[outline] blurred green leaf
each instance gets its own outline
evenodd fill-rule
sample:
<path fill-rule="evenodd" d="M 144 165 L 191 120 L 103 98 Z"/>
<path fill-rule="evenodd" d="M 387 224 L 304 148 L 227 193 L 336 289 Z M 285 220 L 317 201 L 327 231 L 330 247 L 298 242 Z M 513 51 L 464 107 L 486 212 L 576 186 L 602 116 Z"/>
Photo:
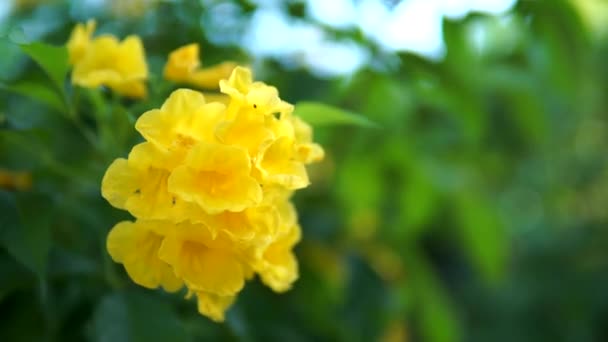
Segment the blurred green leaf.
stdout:
<path fill-rule="evenodd" d="M 496 281 L 501 279 L 504 274 L 507 261 L 509 243 L 496 208 L 490 204 L 490 201 L 474 194 L 461 194 L 456 202 L 457 208 L 457 216 L 460 222 L 460 233 L 464 247 L 465 252 L 469 254 L 472 262 L 486 279 L 490 281 Z"/>
<path fill-rule="evenodd" d="M 416 276 L 407 282 L 402 290 L 406 292 L 412 291 L 417 311 L 420 316 L 420 326 L 422 331 L 423 341 L 434 342 L 453 342 L 460 341 L 462 333 L 454 308 L 450 302 L 448 296 L 439 280 L 436 276 L 432 268 L 420 253 L 411 251 L 405 252 L 404 261 L 409 272 Z"/>
<path fill-rule="evenodd" d="M 41 82 L 33 81 L 18 81 L 10 85 L 6 84 L 0 83 L 0 88 L 29 98 L 46 105 L 60 112 L 65 111 L 65 105 L 62 99 L 58 93 Z"/>
<path fill-rule="evenodd" d="M 63 95 L 64 91 L 64 82 L 70 67 L 68 61 L 68 53 L 66 47 L 62 46 L 55 46 L 38 42 L 20 45 L 21 49 L 40 65 L 42 69 L 46 72 L 51 79 L 57 86 L 57 88 Z"/>
<path fill-rule="evenodd" d="M 408 228 L 403 230 L 403 233 L 409 236 L 414 236 L 422 232 L 425 228 L 429 227 L 428 222 L 437 207 L 437 194 L 431 179 L 428 174 L 418 166 L 410 171 L 407 183 L 402 190 L 400 194 L 399 201 L 401 220 L 403 225 Z"/>
<path fill-rule="evenodd" d="M 7 255 L 3 256 L 0 256 L 0 303 L 8 295 L 15 290 L 26 286 L 33 283 L 35 279 L 30 271 Z"/>
<path fill-rule="evenodd" d="M 0 195 L 0 201 L 2 204 L 2 213 L 0 237 L 0 241 L 7 251 L 20 262 L 39 275 L 43 275 L 46 271 L 47 261 L 51 243 L 50 226 L 52 210 L 51 201 L 45 196 L 33 193 L 24 193 L 12 194 L 1 190 Z"/>
<path fill-rule="evenodd" d="M 125 341 L 136 342 L 159 341 L 171 341 L 180 342 L 189 340 L 184 328 L 169 305 L 153 295 L 139 292 L 117 292 L 105 296 L 101 301 L 94 314 L 90 332 L 91 340 L 99 342 L 118 342 Z"/>
<path fill-rule="evenodd" d="M 294 114 L 300 117 L 311 125 L 316 126 L 347 125 L 353 125 L 371 128 L 378 128 L 378 125 L 365 117 L 342 109 L 325 104 L 314 102 L 298 102 L 296 105 Z"/>

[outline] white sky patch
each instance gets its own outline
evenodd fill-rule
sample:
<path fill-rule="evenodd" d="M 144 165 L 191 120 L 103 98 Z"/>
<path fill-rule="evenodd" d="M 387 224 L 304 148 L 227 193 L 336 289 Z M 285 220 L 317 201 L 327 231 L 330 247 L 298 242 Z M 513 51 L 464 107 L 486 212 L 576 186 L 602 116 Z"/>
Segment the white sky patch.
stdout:
<path fill-rule="evenodd" d="M 390 51 L 407 51 L 415 53 L 431 59 L 440 59 L 443 55 L 445 50 L 442 33 L 442 16 L 438 4 L 433 1 L 425 0 L 411 0 L 407 1 L 403 1 L 392 10 L 386 20 L 383 26 L 378 27 L 379 32 L 376 34 L 376 38 L 383 47 Z"/>
<path fill-rule="evenodd" d="M 351 0 L 307 0 L 307 12 L 310 17 L 318 21 L 336 28 L 350 28 L 356 24 L 357 11 L 354 2 Z"/>
<path fill-rule="evenodd" d="M 335 42 L 324 40 L 313 49 L 306 52 L 304 60 L 305 64 L 309 67 L 314 74 L 321 77 L 333 77 L 351 74 L 352 72 L 361 68 L 366 63 L 369 58 L 369 53 L 359 45 L 353 42 Z"/>
<path fill-rule="evenodd" d="M 402 0 L 392 7 L 387 6 L 387 2 L 383 0 L 306 0 L 306 14 L 316 22 L 339 29 L 358 28 L 371 40 L 376 42 L 381 48 L 389 52 L 407 51 L 434 60 L 440 60 L 445 54 L 445 45 L 442 32 L 442 22 L 445 17 L 456 20 L 461 19 L 473 11 L 497 15 L 503 14 L 511 9 L 517 0 Z M 253 55 L 261 57 L 273 57 L 288 65 L 305 65 L 314 73 L 330 76 L 346 75 L 354 72 L 369 60 L 369 54 L 366 49 L 351 42 L 340 42 L 329 39 L 324 31 L 313 24 L 297 19 L 289 18 L 276 0 L 255 0 L 260 6 L 252 18 L 244 44 Z"/>
<path fill-rule="evenodd" d="M 0 25 L 3 24 L 6 19 L 9 16 L 12 9 L 12 1 L 8 1 L 4 0 L 5 1 L 0 1 Z"/>

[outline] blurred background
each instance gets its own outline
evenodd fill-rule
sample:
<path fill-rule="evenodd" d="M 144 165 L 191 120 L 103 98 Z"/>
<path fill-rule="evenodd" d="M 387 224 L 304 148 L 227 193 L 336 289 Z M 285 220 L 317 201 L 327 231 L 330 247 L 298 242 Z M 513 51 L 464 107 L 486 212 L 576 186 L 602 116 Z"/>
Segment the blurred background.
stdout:
<path fill-rule="evenodd" d="M 4 0 L 0 2 L 0 37 L 0 61 L 0 341 L 199 341 L 608 341 L 608 0 L 292 0 L 280 1 L 146 0 Z M 83 107 L 82 122 L 70 121 L 34 97 L 44 98 L 44 91 L 32 85 L 46 76 L 11 40 L 24 39 L 63 45 L 74 25 L 96 17 L 99 33 L 142 36 L 155 85 L 169 52 L 186 43 L 199 42 L 204 66 L 230 59 L 252 66 L 257 78 L 277 87 L 288 102 L 317 101 L 355 112 L 378 124 L 379 128 L 348 126 L 316 126 L 315 137 L 326 149 L 327 159 L 309 169 L 313 185 L 295 196 L 304 235 L 296 249 L 301 275 L 291 292 L 275 294 L 256 279 L 247 285 L 222 325 L 197 314 L 195 304 L 177 295 L 137 287 L 105 252 L 105 236 L 114 223 L 130 217 L 100 198 L 100 180 L 112 159 L 124 156 L 139 138 L 126 112 L 138 115 L 165 100 L 151 97 L 145 106 L 124 99 L 107 108 L 101 121 Z"/>

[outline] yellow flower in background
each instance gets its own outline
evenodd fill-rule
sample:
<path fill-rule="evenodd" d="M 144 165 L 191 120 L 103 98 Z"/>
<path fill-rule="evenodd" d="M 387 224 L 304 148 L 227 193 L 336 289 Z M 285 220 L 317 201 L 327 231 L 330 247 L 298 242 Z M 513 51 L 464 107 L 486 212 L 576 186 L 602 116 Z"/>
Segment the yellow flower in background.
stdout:
<path fill-rule="evenodd" d="M 83 59 L 87 51 L 91 41 L 92 36 L 96 26 L 96 21 L 91 19 L 85 24 L 80 23 L 74 28 L 70 37 L 67 43 L 67 47 L 69 55 L 69 60 L 71 64 L 75 64 L 78 60 L 79 61 Z"/>
<path fill-rule="evenodd" d="M 73 66 L 72 83 L 83 87 L 94 88 L 105 85 L 117 93 L 127 97 L 140 98 L 145 97 L 147 92 L 145 82 L 148 77 L 148 71 L 143 44 L 138 36 L 129 36 L 122 41 L 111 35 L 101 35 L 91 39 L 95 26 L 95 21 L 89 21 L 86 25 L 78 24 L 74 29 L 67 44 L 70 62 Z"/>
<path fill-rule="evenodd" d="M 195 86 L 196 87 L 206 89 L 218 89 L 219 81 L 230 76 L 237 65 L 235 62 L 228 61 L 209 67 L 201 69 L 201 64 L 199 54 L 199 44 L 193 43 L 179 48 L 170 53 L 169 57 L 164 69 L 164 77 L 168 80 L 175 82 L 179 82 Z"/>
<path fill-rule="evenodd" d="M 26 191 L 32 188 L 32 174 L 29 172 L 16 172 L 3 169 L 0 168 L 0 189 L 14 190 L 19 191 Z"/>
<path fill-rule="evenodd" d="M 276 89 L 261 82 L 253 82 L 249 69 L 237 67 L 227 80 L 220 81 L 223 91 L 230 99 L 227 104 L 211 101 L 199 92 L 182 88 L 174 91 L 160 108 L 151 110 L 140 116 L 134 126 L 146 141 L 134 146 L 127 158 L 118 158 L 109 167 L 102 180 L 102 195 L 112 206 L 129 211 L 136 218 L 136 222 L 121 222 L 114 227 L 108 236 L 107 247 L 112 258 L 123 265 L 134 282 L 148 288 L 164 287 L 169 292 L 185 286 L 189 297 L 196 296 L 199 312 L 215 321 L 222 321 L 226 311 L 234 302 L 247 281 L 257 273 L 264 284 L 278 292 L 287 291 L 298 277 L 298 264 L 292 249 L 302 237 L 296 211 L 290 200 L 294 190 L 306 187 L 309 183 L 305 165 L 323 158 L 323 149 L 312 141 L 312 128 L 292 114 L 293 106 L 281 100 Z M 175 54 L 173 64 L 168 70 L 174 75 L 186 75 L 197 68 L 196 47 L 189 46 Z"/>
<path fill-rule="evenodd" d="M 187 81 L 191 74 L 200 67 L 199 52 L 199 44 L 190 44 L 179 48 L 170 53 L 164 69 L 164 77 L 168 80 L 179 82 L 183 82 Z"/>

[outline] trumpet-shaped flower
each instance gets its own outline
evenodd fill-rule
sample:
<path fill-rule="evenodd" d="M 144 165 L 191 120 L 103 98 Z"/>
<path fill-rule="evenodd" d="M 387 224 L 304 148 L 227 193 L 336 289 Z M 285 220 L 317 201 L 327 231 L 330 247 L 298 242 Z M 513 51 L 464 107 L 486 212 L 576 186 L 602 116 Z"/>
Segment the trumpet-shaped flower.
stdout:
<path fill-rule="evenodd" d="M 235 106 L 242 106 L 260 113 L 267 115 L 278 113 L 285 113 L 293 111 L 293 106 L 281 100 L 278 95 L 278 91 L 275 87 L 269 86 L 261 82 L 252 82 L 252 74 L 249 69 L 241 67 L 236 67 L 228 80 L 220 80 L 220 90 L 231 97 L 234 102 Z"/>
<path fill-rule="evenodd" d="M 166 290 L 172 292 L 179 290 L 183 285 L 182 280 L 176 277 L 172 268 L 158 257 L 159 250 L 164 237 L 157 232 L 163 228 L 158 226 L 160 222 L 134 222 L 124 221 L 117 224 L 110 232 L 107 239 L 107 249 L 113 260 L 123 264 L 130 277 L 139 285 L 149 288 L 156 288 L 161 286 Z"/>
<path fill-rule="evenodd" d="M 271 184 L 283 186 L 287 189 L 292 190 L 303 188 L 309 185 L 308 175 L 302 162 L 295 160 L 296 156 L 296 152 L 293 139 L 283 136 L 275 140 L 267 142 L 260 150 L 256 159 L 255 168 L 259 175 L 261 182 L 265 184 Z"/>
<path fill-rule="evenodd" d="M 71 35 L 67 43 L 67 47 L 69 56 L 69 60 L 71 64 L 75 64 L 78 60 L 79 61 L 83 59 L 87 51 L 91 41 L 93 33 L 95 30 L 96 24 L 95 20 L 90 20 L 85 24 L 79 23 L 73 30 Z"/>
<path fill-rule="evenodd" d="M 164 69 L 164 77 L 168 80 L 180 82 L 188 80 L 191 74 L 200 67 L 199 52 L 199 44 L 190 44 L 179 48 L 170 53 Z"/>
<path fill-rule="evenodd" d="M 77 85 L 89 88 L 105 86 L 122 95 L 137 98 L 145 97 L 147 92 L 145 82 L 148 77 L 148 72 L 143 45 L 139 37 L 130 35 L 121 42 L 116 37 L 109 35 L 103 35 L 91 39 L 95 25 L 94 21 L 89 21 L 85 27 L 81 24 L 76 26 L 67 44 L 69 53 L 70 62 L 74 67 L 72 74 L 72 82 Z"/>
<path fill-rule="evenodd" d="M 294 245 L 301 239 L 301 229 L 297 222 L 297 216 L 294 206 L 289 202 L 285 201 L 281 203 L 277 203 L 277 208 L 280 214 L 279 230 L 272 242 L 263 251 L 261 255 L 254 259 L 254 268 L 260 275 L 263 282 L 277 292 L 283 292 L 289 289 L 298 276 L 298 267 L 297 260 L 292 250 Z"/>
<path fill-rule="evenodd" d="M 224 145 L 213 143 L 199 142 L 190 152 L 183 165 L 176 168 L 172 173 L 169 179 L 169 190 L 186 200 L 197 203 L 206 212 L 213 214 L 225 211 L 240 211 L 258 204 L 262 201 L 262 190 L 258 182 L 250 174 L 250 161 L 246 151 L 238 147 Z"/>
<path fill-rule="evenodd" d="M 151 110 L 143 114 L 137 121 L 135 127 L 145 139 L 164 151 L 171 152 L 185 153 L 198 142 L 215 142 L 215 136 L 214 128 L 224 117 L 225 105 L 218 103 L 206 103 L 203 95 L 195 91 L 184 89 L 179 89 L 172 93 L 160 109 Z"/>
<path fill-rule="evenodd" d="M 201 64 L 199 56 L 199 45 L 195 43 L 180 47 L 169 54 L 169 57 L 164 69 L 164 76 L 167 80 L 189 84 L 199 88 L 210 89 L 217 89 L 220 80 L 228 77 L 237 65 L 235 62 L 228 61 L 206 68 L 201 68 Z"/>
<path fill-rule="evenodd" d="M 175 227 L 172 233 L 163 240 L 158 255 L 162 260 L 171 265 L 177 277 L 182 278 L 190 290 L 197 291 L 202 291 L 222 296 L 233 296 L 243 288 L 247 274 L 247 267 L 241 260 L 237 251 L 231 247 L 228 240 L 222 241 L 222 237 L 214 238 L 204 226 L 189 224 L 180 224 Z"/>

